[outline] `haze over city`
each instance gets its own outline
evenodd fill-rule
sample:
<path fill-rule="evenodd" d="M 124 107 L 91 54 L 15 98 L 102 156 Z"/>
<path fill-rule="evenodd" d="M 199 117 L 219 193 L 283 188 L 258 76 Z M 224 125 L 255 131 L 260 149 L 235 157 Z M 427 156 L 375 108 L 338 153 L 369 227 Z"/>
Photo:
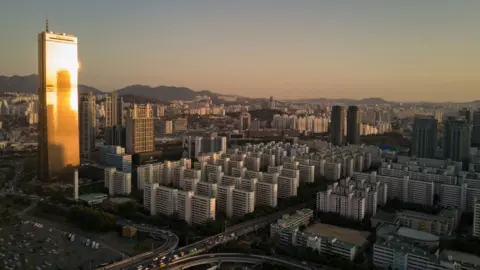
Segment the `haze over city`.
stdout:
<path fill-rule="evenodd" d="M 381 97 L 389 100 L 408 101 L 469 101 L 477 99 L 480 86 L 480 55 L 478 51 L 480 36 L 476 28 L 480 22 L 480 1 L 356 1 L 148 1 L 136 2 L 115 0 L 95 1 L 46 1 L 7 1 L 1 4 L 0 15 L 2 46 L 0 53 L 0 74 L 10 76 L 37 73 L 37 51 L 35 35 L 44 29 L 44 21 L 48 15 L 53 31 L 73 33 L 79 37 L 80 83 L 108 91 L 133 84 L 186 86 L 196 90 L 208 89 L 215 92 L 253 97 L 264 97 L 272 95 L 279 99 L 304 98 L 350 98 Z"/>

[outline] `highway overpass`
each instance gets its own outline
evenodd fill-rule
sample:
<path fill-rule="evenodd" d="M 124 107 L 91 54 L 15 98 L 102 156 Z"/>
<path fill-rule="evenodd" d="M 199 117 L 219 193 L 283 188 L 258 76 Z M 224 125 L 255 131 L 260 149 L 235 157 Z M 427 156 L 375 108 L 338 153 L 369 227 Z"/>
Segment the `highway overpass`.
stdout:
<path fill-rule="evenodd" d="M 292 269 L 307 270 L 316 269 L 315 267 L 307 265 L 306 261 L 303 263 L 290 259 L 278 258 L 274 257 L 257 255 L 250 254 L 234 253 L 219 253 L 215 254 L 211 254 L 199 255 L 180 259 L 173 262 L 166 266 L 155 268 L 153 269 L 164 270 L 176 270 L 185 269 L 196 266 L 200 265 L 211 264 L 216 264 L 226 262 L 236 263 L 251 264 L 256 264 L 267 263 L 282 266 L 288 267 L 288 269 Z"/>
<path fill-rule="evenodd" d="M 285 214 L 291 213 L 306 207 L 308 203 L 304 203 L 299 205 L 288 208 L 284 210 L 278 211 L 270 215 L 249 221 L 226 228 L 225 232 L 212 236 L 187 246 L 178 248 L 169 252 L 167 252 L 163 249 L 137 255 L 104 267 L 99 268 L 96 270 L 110 270 L 133 269 L 140 265 L 146 266 L 153 262 L 153 258 L 165 256 L 171 256 L 176 255 L 182 259 L 191 256 L 197 255 L 217 246 L 218 245 L 223 244 L 235 239 L 236 237 L 244 235 L 266 226 L 279 219 Z M 235 237 L 230 237 L 231 233 L 235 233 Z M 196 251 L 192 253 L 189 251 L 195 249 Z"/>

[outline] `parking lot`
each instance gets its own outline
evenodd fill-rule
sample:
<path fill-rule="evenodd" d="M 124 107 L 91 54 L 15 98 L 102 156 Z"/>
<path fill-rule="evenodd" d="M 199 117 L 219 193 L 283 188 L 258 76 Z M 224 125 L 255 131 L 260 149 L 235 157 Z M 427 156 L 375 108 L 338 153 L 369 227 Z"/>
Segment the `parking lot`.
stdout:
<path fill-rule="evenodd" d="M 86 239 L 79 236 L 69 239 L 70 232 L 64 232 L 33 221 L 22 221 L 6 226 L 4 224 L 0 231 L 0 269 L 25 269 L 46 270 L 50 269 L 55 270 L 62 269 L 66 270 L 85 269 L 85 270 L 92 269 L 103 263 L 118 259 L 120 255 L 99 244 L 98 249 L 92 248 L 91 243 L 88 247 L 84 244 Z"/>

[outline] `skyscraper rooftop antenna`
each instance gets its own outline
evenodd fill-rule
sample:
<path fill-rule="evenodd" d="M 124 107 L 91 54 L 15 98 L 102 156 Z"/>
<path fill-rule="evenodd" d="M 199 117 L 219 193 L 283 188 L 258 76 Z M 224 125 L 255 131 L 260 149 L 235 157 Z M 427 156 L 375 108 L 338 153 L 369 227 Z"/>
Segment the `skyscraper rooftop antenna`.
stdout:
<path fill-rule="evenodd" d="M 47 16 L 46 22 L 46 26 L 45 31 L 48 32 L 49 32 L 49 23 L 48 18 Z"/>

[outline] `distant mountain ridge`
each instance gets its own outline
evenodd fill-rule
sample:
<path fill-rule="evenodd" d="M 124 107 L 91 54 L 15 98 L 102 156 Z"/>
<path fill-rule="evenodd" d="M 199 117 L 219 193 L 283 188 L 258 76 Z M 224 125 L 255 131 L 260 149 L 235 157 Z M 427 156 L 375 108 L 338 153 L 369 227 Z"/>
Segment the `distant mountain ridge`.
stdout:
<path fill-rule="evenodd" d="M 265 101 L 267 98 L 253 98 L 243 97 L 236 95 L 221 94 L 212 92 L 207 90 L 196 91 L 186 87 L 164 86 L 151 87 L 151 86 L 137 84 L 128 86 L 118 90 L 118 93 L 122 96 L 128 97 L 128 100 L 139 102 L 147 100 L 154 102 L 162 101 L 165 102 L 176 100 L 192 100 L 198 96 L 209 96 L 214 104 L 223 104 L 238 103 L 243 104 L 248 103 Z M 37 93 L 37 75 L 33 74 L 25 76 L 0 76 L 0 93 L 10 92 L 29 93 Z M 399 102 L 388 101 L 378 97 L 371 97 L 358 100 L 352 99 L 333 99 L 317 98 L 307 99 L 285 100 L 279 100 L 280 102 L 293 103 L 325 103 L 338 104 L 357 105 L 364 104 L 368 105 L 381 104 L 394 104 Z M 100 94 L 109 93 L 90 86 L 80 84 L 79 89 L 80 93 L 91 91 L 95 94 Z M 229 97 L 234 101 L 228 101 L 223 97 Z M 478 100 L 469 103 L 480 103 Z M 409 104 L 414 102 L 405 102 Z M 429 102 L 420 102 L 424 104 Z"/>
<path fill-rule="evenodd" d="M 7 76 L 0 76 L 0 93 L 12 92 L 25 93 L 37 93 L 38 76 L 34 74 L 31 75 L 23 76 L 16 75 L 11 77 Z M 80 84 L 79 89 L 80 93 L 91 91 L 95 94 L 102 94 L 103 92 L 93 87 L 88 86 Z"/>

